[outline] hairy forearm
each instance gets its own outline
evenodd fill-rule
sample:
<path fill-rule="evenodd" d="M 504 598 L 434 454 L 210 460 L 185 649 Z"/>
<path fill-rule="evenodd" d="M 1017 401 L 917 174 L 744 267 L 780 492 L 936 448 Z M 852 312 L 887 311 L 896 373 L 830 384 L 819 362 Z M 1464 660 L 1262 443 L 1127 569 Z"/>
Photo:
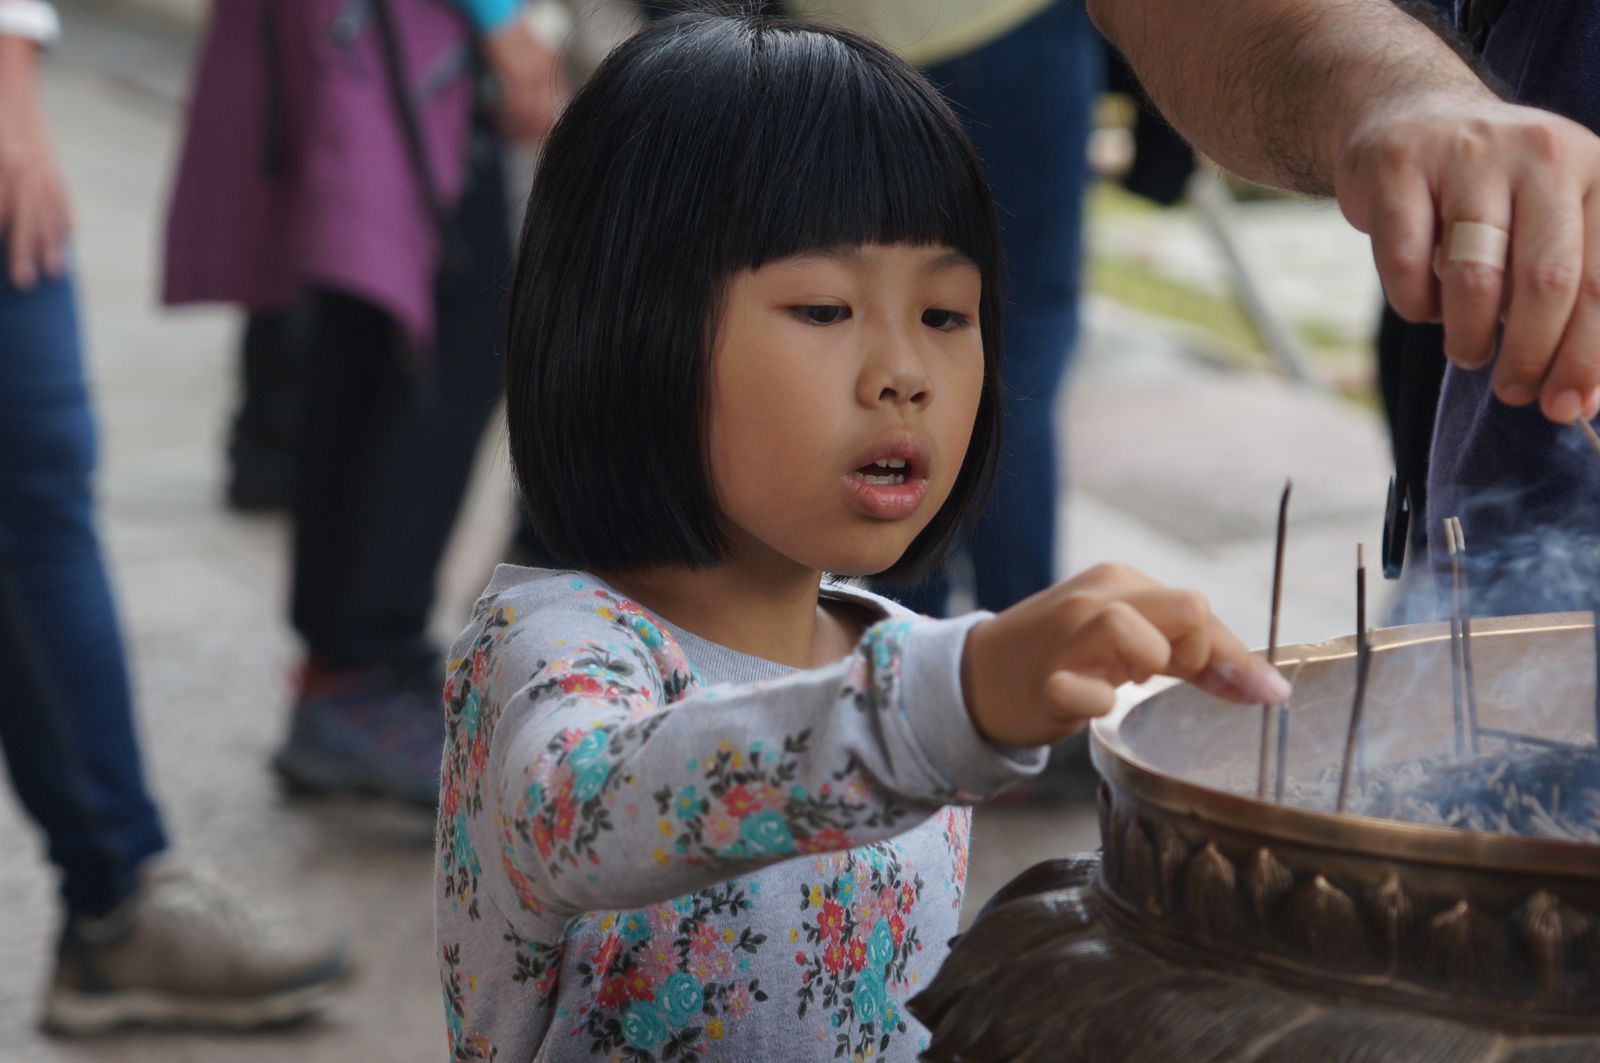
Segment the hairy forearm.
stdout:
<path fill-rule="evenodd" d="M 1465 99 L 1490 95 L 1490 91 L 1441 37 L 1387 0 L 1087 0 L 1090 13 L 1103 32 L 1128 59 L 1158 107 L 1200 150 L 1231 170 L 1259 182 L 1316 194 L 1330 193 L 1341 145 L 1372 116 L 1400 109 L 1419 97 L 1441 92 Z"/>

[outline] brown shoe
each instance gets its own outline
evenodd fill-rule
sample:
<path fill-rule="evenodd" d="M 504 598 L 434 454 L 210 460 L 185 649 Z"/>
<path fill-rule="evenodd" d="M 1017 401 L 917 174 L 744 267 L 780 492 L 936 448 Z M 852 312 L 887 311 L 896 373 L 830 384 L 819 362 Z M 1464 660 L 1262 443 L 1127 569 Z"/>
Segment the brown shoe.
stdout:
<path fill-rule="evenodd" d="M 245 1029 L 295 1022 L 316 1012 L 350 969 L 344 946 L 298 941 L 271 925 L 211 873 L 163 856 L 145 866 L 138 890 L 105 917 L 70 919 L 62 934 L 56 969 L 45 1002 L 43 1025 L 49 1032 L 76 1035 L 97 1034 L 127 1025 Z"/>

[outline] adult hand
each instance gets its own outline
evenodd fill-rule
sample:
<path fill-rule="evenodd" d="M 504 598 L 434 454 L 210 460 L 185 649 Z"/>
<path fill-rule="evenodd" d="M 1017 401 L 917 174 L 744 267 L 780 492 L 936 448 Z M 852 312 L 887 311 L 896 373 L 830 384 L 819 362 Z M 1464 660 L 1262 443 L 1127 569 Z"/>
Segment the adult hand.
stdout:
<path fill-rule="evenodd" d="M 524 18 L 516 17 L 487 37 L 485 47 L 490 64 L 499 85 L 499 124 L 503 136 L 515 143 L 541 139 L 549 134 L 570 91 L 558 54 L 541 41 Z"/>
<path fill-rule="evenodd" d="M 1484 93 L 1432 92 L 1368 118 L 1346 136 L 1337 157 L 1335 191 L 1347 219 L 1370 237 L 1388 301 L 1403 318 L 1443 322 L 1447 357 L 1462 369 L 1480 369 L 1494 356 L 1497 332 L 1503 326 L 1493 380 L 1495 395 L 1513 406 L 1538 401 L 1547 418 L 1563 423 L 1600 414 L 1600 140 L 1583 126 L 1549 112 L 1506 103 Z M 1509 259 L 1503 269 L 1452 255 L 1452 228 L 1460 222 L 1475 222 L 1509 231 Z"/>
<path fill-rule="evenodd" d="M 1166 587 L 1125 566 L 1101 565 L 1045 590 L 976 625 L 968 634 L 961 661 L 963 697 L 976 729 L 989 741 L 1025 748 L 1050 744 L 1071 735 L 1088 719 L 1111 711 L 1117 686 L 1163 673 L 1191 681 L 1214 694 L 1242 703 L 1283 702 L 1290 693 L 1288 683 L 1263 659 L 1253 654 L 1213 616 L 1203 596 Z"/>
<path fill-rule="evenodd" d="M 64 269 L 71 221 L 65 189 L 52 155 L 37 101 L 35 69 L 37 47 L 31 40 L 0 34 L 0 246 L 5 253 L 3 266 L 12 284 L 19 289 L 30 289 L 40 274 L 57 277 Z"/>

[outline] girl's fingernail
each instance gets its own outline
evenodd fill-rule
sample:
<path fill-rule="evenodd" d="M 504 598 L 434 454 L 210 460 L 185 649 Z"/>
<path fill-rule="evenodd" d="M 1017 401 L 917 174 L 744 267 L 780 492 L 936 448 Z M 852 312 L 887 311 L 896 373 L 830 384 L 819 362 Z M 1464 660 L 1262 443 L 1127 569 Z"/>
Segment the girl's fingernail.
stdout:
<path fill-rule="evenodd" d="M 1576 420 L 1582 411 L 1582 398 L 1576 390 L 1566 389 L 1557 394 L 1551 403 L 1551 419 L 1559 423 L 1565 424 Z"/>
<path fill-rule="evenodd" d="M 1288 681 L 1274 668 L 1269 666 L 1260 683 L 1264 695 L 1263 700 L 1277 704 L 1286 703 L 1292 695 L 1292 688 Z"/>

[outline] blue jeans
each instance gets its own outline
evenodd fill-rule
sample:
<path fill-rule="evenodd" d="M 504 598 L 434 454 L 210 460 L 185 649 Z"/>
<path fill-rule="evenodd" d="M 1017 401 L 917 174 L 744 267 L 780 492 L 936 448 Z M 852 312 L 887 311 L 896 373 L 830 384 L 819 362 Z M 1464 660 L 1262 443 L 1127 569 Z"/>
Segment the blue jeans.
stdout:
<path fill-rule="evenodd" d="M 13 785 L 26 810 L 46 834 L 49 858 L 62 871 L 62 890 L 69 914 L 103 914 L 132 891 L 138 866 L 167 845 L 160 820 L 143 780 L 121 638 L 94 525 L 91 480 L 95 458 L 95 435 L 81 358 L 72 286 L 68 279 L 45 280 L 28 291 L 19 291 L 0 275 L 0 741 Z"/>
<path fill-rule="evenodd" d="M 1001 38 L 925 71 L 964 121 L 983 164 L 996 202 L 1007 264 L 1002 373 L 1002 457 L 994 489 L 965 547 L 973 563 L 977 606 L 998 612 L 1054 581 L 1058 468 L 1054 407 L 1077 334 L 1081 264 L 1083 199 L 1088 175 L 1086 152 L 1094 99 L 1104 83 L 1103 46 L 1080 0 L 1060 0 Z M 912 610 L 942 616 L 950 587 L 942 574 L 909 592 L 896 595 Z"/>

